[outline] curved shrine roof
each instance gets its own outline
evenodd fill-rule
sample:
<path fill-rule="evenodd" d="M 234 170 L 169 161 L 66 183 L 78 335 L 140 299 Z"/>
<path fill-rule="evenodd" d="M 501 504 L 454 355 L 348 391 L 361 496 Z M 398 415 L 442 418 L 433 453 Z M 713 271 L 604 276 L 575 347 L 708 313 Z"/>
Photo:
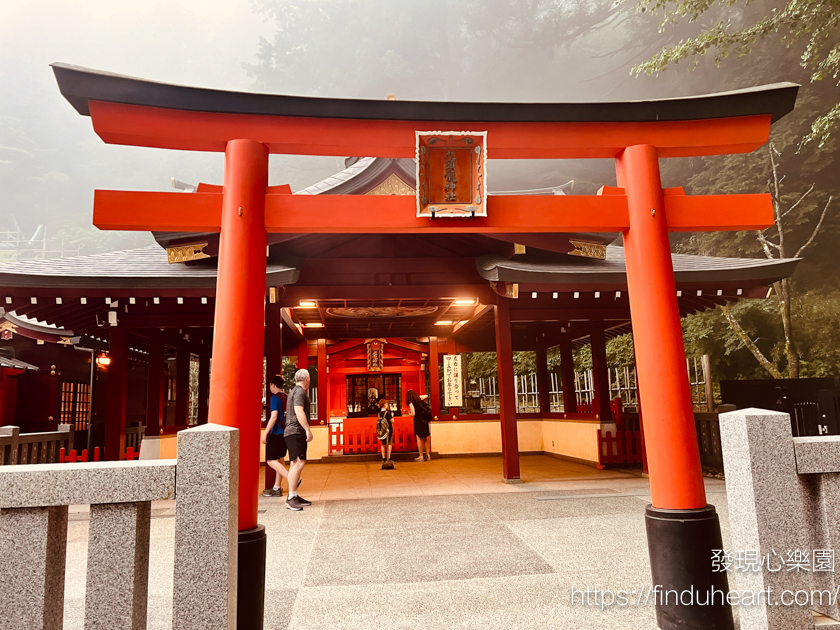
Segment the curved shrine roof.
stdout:
<path fill-rule="evenodd" d="M 19 260 L 0 264 L 0 285 L 10 287 L 108 288 L 158 288 L 162 287 L 183 288 L 216 288 L 216 266 L 199 265 L 169 264 L 166 251 L 156 244 L 143 248 L 82 256 L 42 260 Z M 267 269 L 266 287 L 296 283 L 300 270 L 291 266 L 269 263 Z"/>
<path fill-rule="evenodd" d="M 524 256 L 509 260 L 497 255 L 486 255 L 475 258 L 479 274 L 486 280 L 525 283 L 569 285 L 626 285 L 626 270 L 623 247 L 609 244 L 606 248 L 606 258 L 602 260 L 568 256 L 558 257 L 551 261 L 539 260 L 539 256 Z M 676 254 L 671 254 L 676 283 L 733 282 L 757 282 L 763 285 L 775 282 L 792 274 L 800 259 L 774 259 L 732 258 Z"/>

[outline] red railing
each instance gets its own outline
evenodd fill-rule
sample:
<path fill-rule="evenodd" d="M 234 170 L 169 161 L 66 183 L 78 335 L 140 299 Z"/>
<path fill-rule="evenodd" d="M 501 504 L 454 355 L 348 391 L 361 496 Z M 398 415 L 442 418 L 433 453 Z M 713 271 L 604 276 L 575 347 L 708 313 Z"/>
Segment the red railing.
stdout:
<path fill-rule="evenodd" d="M 68 451 L 64 448 L 60 448 L 59 463 L 63 463 L 88 462 L 88 449 L 82 449 L 80 456 L 75 449 Z M 99 447 L 95 447 L 92 461 L 99 461 L 100 457 L 100 451 Z"/>
<path fill-rule="evenodd" d="M 601 433 L 600 429 L 597 433 L 598 439 L 598 460 L 597 468 L 602 469 L 611 464 L 642 464 L 644 455 L 644 445 L 641 431 L 617 431 L 615 436 L 609 431 Z"/>
<path fill-rule="evenodd" d="M 380 451 L 380 444 L 376 432 L 376 418 L 369 417 L 365 418 L 345 418 L 341 424 L 329 424 L 329 454 L 340 452 L 347 454 L 376 453 Z M 407 416 L 401 416 L 394 419 L 394 437 L 393 452 L 411 452 L 417 450 L 416 437 L 414 433 L 413 417 Z"/>
<path fill-rule="evenodd" d="M 88 462 L 88 449 L 82 450 L 80 455 L 75 449 L 67 451 L 65 448 L 60 448 L 59 463 L 65 463 Z M 139 459 L 139 449 L 136 453 L 132 447 L 128 447 L 124 455 L 121 459 L 126 460 L 135 460 Z M 92 461 L 100 461 L 100 448 L 95 446 Z"/>

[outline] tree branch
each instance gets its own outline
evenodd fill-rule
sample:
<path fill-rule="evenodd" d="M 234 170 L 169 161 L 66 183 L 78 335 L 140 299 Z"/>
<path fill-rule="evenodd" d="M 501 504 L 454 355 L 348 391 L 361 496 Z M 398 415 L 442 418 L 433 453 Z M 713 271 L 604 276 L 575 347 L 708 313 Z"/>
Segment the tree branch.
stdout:
<path fill-rule="evenodd" d="M 764 235 L 762 231 L 756 231 L 757 237 L 764 250 L 765 254 L 768 259 L 773 259 L 775 258 L 770 250 L 771 247 L 779 251 L 779 246 L 776 244 L 769 241 Z"/>
<path fill-rule="evenodd" d="M 782 218 L 783 218 L 797 207 L 805 198 L 809 194 L 814 190 L 815 184 L 812 183 L 809 189 L 804 193 L 802 195 L 799 200 L 795 203 L 786 211 L 782 214 Z"/>
<path fill-rule="evenodd" d="M 768 360 L 750 338 L 731 312 L 728 304 L 719 305 L 730 326 L 739 338 L 755 357 L 764 369 L 768 371 L 775 379 L 781 379 L 783 376 L 773 363 Z"/>
<path fill-rule="evenodd" d="M 776 149 L 774 143 L 770 142 L 768 146 L 772 174 L 773 178 L 771 194 L 773 198 L 774 220 L 778 233 L 778 237 L 779 241 L 777 249 L 778 249 L 780 258 L 786 258 L 785 251 L 785 247 L 784 232 L 782 228 L 780 204 L 781 203 L 780 194 L 780 180 L 778 174 L 778 165 L 774 155 L 781 155 Z"/>
<path fill-rule="evenodd" d="M 832 196 L 829 196 L 818 222 L 808 240 L 800 247 L 795 256 L 797 259 L 802 254 L 807 247 L 811 245 L 822 226 L 825 217 L 829 206 L 833 198 Z"/>

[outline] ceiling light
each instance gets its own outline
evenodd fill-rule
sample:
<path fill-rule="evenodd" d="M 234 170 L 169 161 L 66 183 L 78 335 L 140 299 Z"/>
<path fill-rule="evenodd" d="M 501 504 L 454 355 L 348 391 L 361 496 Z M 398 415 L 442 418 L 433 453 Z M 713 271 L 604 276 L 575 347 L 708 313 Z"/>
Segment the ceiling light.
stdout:
<path fill-rule="evenodd" d="M 454 305 L 459 306 L 469 306 L 474 305 L 477 303 L 477 299 L 473 298 L 469 299 L 459 299 L 455 300 Z"/>
<path fill-rule="evenodd" d="M 436 322 L 435 321 L 435 325 L 440 326 L 451 326 L 456 322 L 449 320 L 440 320 Z"/>
<path fill-rule="evenodd" d="M 324 324 L 320 322 L 312 322 L 310 323 L 305 323 L 303 324 L 305 328 L 323 328 Z"/>
<path fill-rule="evenodd" d="M 301 300 L 299 303 L 299 308 L 317 308 L 317 303 L 313 300 Z"/>

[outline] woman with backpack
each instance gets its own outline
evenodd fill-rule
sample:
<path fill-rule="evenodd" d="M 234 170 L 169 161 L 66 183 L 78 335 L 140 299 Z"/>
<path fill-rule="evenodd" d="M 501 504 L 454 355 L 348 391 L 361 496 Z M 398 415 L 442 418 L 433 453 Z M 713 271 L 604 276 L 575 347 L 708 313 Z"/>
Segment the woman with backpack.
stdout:
<path fill-rule="evenodd" d="M 431 409 L 427 403 L 413 390 L 409 390 L 406 395 L 406 401 L 408 402 L 409 414 L 414 418 L 414 430 L 416 437 L 418 447 L 419 455 L 414 461 L 431 461 L 430 440 L 430 423 L 432 419 Z M 424 456 L 424 444 L 425 446 L 425 459 Z"/>

